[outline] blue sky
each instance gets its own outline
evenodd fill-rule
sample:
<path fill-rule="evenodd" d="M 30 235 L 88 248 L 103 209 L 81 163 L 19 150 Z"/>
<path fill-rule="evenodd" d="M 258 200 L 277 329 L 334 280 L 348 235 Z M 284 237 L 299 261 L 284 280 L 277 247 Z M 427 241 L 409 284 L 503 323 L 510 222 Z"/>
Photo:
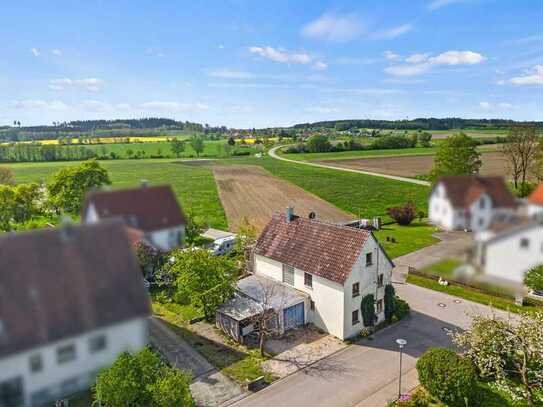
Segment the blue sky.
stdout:
<path fill-rule="evenodd" d="M 284 126 L 302 122 L 347 118 L 396 119 L 422 117 L 509 118 L 521 120 L 543 120 L 543 2 L 538 0 L 417 0 L 361 1 L 276 0 L 270 1 L 228 0 L 210 1 L 138 0 L 34 1 L 4 1 L 0 29 L 0 124 L 10 124 L 16 119 L 27 125 L 82 119 L 158 116 L 233 127 Z"/>

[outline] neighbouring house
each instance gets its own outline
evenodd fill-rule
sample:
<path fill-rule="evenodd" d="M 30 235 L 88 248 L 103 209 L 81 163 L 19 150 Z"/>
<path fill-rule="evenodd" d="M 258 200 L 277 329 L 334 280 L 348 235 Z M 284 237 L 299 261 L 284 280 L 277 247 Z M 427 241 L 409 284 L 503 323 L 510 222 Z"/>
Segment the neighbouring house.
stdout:
<path fill-rule="evenodd" d="M 543 217 L 543 182 L 527 197 L 527 215 L 531 217 Z"/>
<path fill-rule="evenodd" d="M 236 238 L 237 238 L 236 234 L 229 232 L 211 228 L 209 228 L 201 235 L 205 238 L 211 240 L 210 248 L 214 256 L 215 255 L 223 255 L 227 254 L 231 252 L 235 246 Z"/>
<path fill-rule="evenodd" d="M 543 264 L 543 219 L 523 218 L 511 218 L 507 221 L 494 222 L 488 230 L 476 234 L 474 245 L 470 258 L 470 263 L 475 266 L 475 272 L 484 278 L 509 286 L 513 289 L 522 286 L 525 273 L 531 268 Z"/>
<path fill-rule="evenodd" d="M 328 223 L 296 216 L 291 208 L 287 208 L 286 214 L 274 215 L 261 234 L 254 248 L 253 268 L 255 275 L 273 280 L 310 297 L 302 302 L 302 294 L 296 303 L 290 303 L 284 308 L 280 318 L 287 320 L 286 329 L 310 323 L 341 339 L 349 338 L 359 333 L 364 327 L 360 308 L 362 298 L 371 293 L 374 297 L 377 322 L 384 321 L 384 287 L 391 282 L 392 262 L 371 231 Z"/>
<path fill-rule="evenodd" d="M 514 214 L 517 207 L 516 199 L 510 191 L 502 177 L 462 176 L 446 176 L 438 179 L 431 191 L 429 201 L 429 218 L 431 223 L 446 230 L 461 230 L 478 231 L 487 229 L 495 217 L 506 217 Z"/>
<path fill-rule="evenodd" d="M 121 220 L 111 220 L 91 225 L 65 225 L 60 228 L 0 235 L 0 406 L 41 406 L 89 388 L 100 369 L 110 365 L 124 350 L 136 351 L 148 344 L 147 319 L 150 314 L 150 302 L 144 287 L 141 273 Z"/>
<path fill-rule="evenodd" d="M 185 234 L 186 218 L 170 186 L 149 186 L 143 181 L 141 187 L 137 188 L 113 190 L 103 190 L 93 191 L 87 194 L 81 213 L 81 218 L 84 223 L 94 223 L 103 219 L 116 218 L 122 218 L 129 228 L 140 230 L 143 234 L 143 240 L 161 251 L 169 251 L 181 245 Z"/>

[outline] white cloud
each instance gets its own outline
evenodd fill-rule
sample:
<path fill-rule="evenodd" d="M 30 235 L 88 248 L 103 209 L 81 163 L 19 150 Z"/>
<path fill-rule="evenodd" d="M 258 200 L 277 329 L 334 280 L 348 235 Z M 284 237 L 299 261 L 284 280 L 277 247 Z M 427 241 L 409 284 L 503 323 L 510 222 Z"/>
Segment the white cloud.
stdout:
<path fill-rule="evenodd" d="M 484 101 L 479 103 L 480 107 L 484 109 L 490 109 L 491 105 L 489 102 Z"/>
<path fill-rule="evenodd" d="M 251 79 L 255 78 L 255 75 L 251 73 L 246 71 L 242 71 L 232 70 L 225 68 L 219 69 L 213 70 L 208 72 L 208 75 L 212 77 L 228 79 Z"/>
<path fill-rule="evenodd" d="M 31 48 L 30 51 L 31 52 L 33 56 L 37 57 L 40 56 L 41 53 L 39 49 L 35 48 Z"/>
<path fill-rule="evenodd" d="M 88 78 L 84 79 L 74 80 L 67 78 L 63 78 L 61 79 L 53 79 L 49 81 L 49 89 L 59 91 L 69 88 L 77 88 L 86 90 L 90 92 L 98 92 L 106 84 L 102 79 L 94 78 Z"/>
<path fill-rule="evenodd" d="M 331 113 L 338 112 L 338 109 L 336 108 L 324 107 L 318 106 L 314 106 L 312 107 L 308 107 L 304 109 L 307 112 L 311 112 L 315 113 L 326 114 Z"/>
<path fill-rule="evenodd" d="M 412 28 L 413 28 L 411 24 L 405 24 L 391 28 L 387 30 L 379 31 L 373 34 L 372 37 L 376 39 L 390 39 L 395 38 L 404 34 L 412 30 Z"/>
<path fill-rule="evenodd" d="M 105 111 L 112 110 L 112 106 L 109 104 L 101 101 L 95 100 L 87 100 L 81 103 L 81 108 L 87 111 L 97 112 L 101 112 Z"/>
<path fill-rule="evenodd" d="M 420 75 L 429 71 L 431 67 L 430 64 L 411 64 L 407 65 L 399 65 L 391 66 L 384 69 L 385 73 L 395 76 L 402 77 L 407 77 Z"/>
<path fill-rule="evenodd" d="M 507 102 L 493 103 L 485 101 L 483 101 L 479 103 L 480 107 L 485 110 L 505 110 L 512 109 L 513 105 Z"/>
<path fill-rule="evenodd" d="M 430 58 L 430 63 L 437 65 L 465 65 L 463 64 L 469 65 L 478 64 L 484 61 L 485 57 L 478 53 L 470 51 L 460 51 L 452 50 L 440 54 L 434 57 Z"/>
<path fill-rule="evenodd" d="M 515 85 L 521 86 L 522 85 L 543 85 L 543 65 L 537 65 L 528 71 L 523 75 L 511 78 L 509 82 Z"/>
<path fill-rule="evenodd" d="M 54 49 L 50 52 L 55 56 L 60 56 L 62 55 L 62 51 L 59 49 Z"/>
<path fill-rule="evenodd" d="M 436 10 L 443 7 L 457 3 L 461 3 L 467 0 L 433 0 L 432 2 L 428 4 L 428 9 L 431 10 Z"/>
<path fill-rule="evenodd" d="M 324 14 L 317 19 L 305 25 L 302 29 L 302 35 L 309 37 L 327 40 L 333 42 L 346 42 L 355 39 L 364 32 L 365 28 L 360 19 L 355 14 L 339 16 L 341 15 Z"/>
<path fill-rule="evenodd" d="M 499 107 L 505 109 L 509 109 L 513 108 L 513 105 L 509 103 L 503 102 L 498 104 Z"/>
<path fill-rule="evenodd" d="M 478 53 L 470 51 L 461 51 L 451 50 L 431 57 L 427 54 L 416 54 L 412 55 L 406 59 L 407 65 L 398 65 L 385 68 L 385 72 L 394 76 L 416 76 L 427 72 L 436 66 L 445 65 L 451 66 L 458 65 L 472 65 L 482 63 L 486 58 L 482 55 Z"/>
<path fill-rule="evenodd" d="M 413 63 L 416 64 L 424 62 L 428 59 L 429 55 L 430 54 L 420 53 L 416 53 L 418 54 L 413 54 L 406 58 L 405 61 L 409 63 Z"/>
<path fill-rule="evenodd" d="M 218 47 L 220 49 L 224 49 L 225 48 L 223 44 L 219 44 Z"/>
<path fill-rule="evenodd" d="M 120 103 L 114 106 L 116 110 L 127 111 L 132 109 L 132 106 L 130 104 L 126 103 Z"/>
<path fill-rule="evenodd" d="M 301 52 L 297 53 L 284 50 L 267 46 L 263 47 L 251 46 L 253 47 L 249 47 L 249 51 L 262 57 L 276 62 L 285 63 L 308 64 L 313 60 L 309 54 Z"/>
<path fill-rule="evenodd" d="M 388 50 L 384 52 L 384 54 L 385 58 L 389 60 L 396 60 L 400 59 L 400 55 L 397 54 L 391 51 Z"/>
<path fill-rule="evenodd" d="M 326 70 L 328 67 L 329 66 L 325 63 L 321 61 L 318 61 L 313 64 L 313 68 L 317 70 Z"/>
<path fill-rule="evenodd" d="M 12 107 L 19 109 L 45 109 L 62 110 L 68 107 L 62 101 L 56 100 L 47 101 L 45 100 L 23 100 L 12 103 Z"/>
<path fill-rule="evenodd" d="M 139 107 L 143 109 L 155 111 L 177 111 L 200 110 L 208 110 L 209 106 L 199 102 L 194 104 L 188 103 L 182 103 L 174 101 L 151 101 L 141 104 Z"/>

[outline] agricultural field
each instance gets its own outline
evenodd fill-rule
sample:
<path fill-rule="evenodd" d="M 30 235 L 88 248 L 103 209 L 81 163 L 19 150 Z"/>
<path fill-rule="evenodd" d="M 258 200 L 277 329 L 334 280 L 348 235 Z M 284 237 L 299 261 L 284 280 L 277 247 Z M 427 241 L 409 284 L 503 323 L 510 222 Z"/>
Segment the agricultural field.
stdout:
<path fill-rule="evenodd" d="M 212 227 L 226 230 L 228 226 L 225 214 L 221 204 L 211 168 L 203 166 L 191 166 L 183 164 L 179 161 L 155 159 L 151 160 L 119 160 L 101 161 L 102 165 L 108 170 L 113 188 L 139 186 L 141 179 L 146 179 L 151 185 L 170 184 L 183 208 L 187 212 L 192 212 L 198 221 L 203 222 Z M 22 163 L 5 165 L 13 171 L 17 183 L 48 181 L 54 172 L 71 165 L 77 165 L 79 162 L 44 162 L 42 163 Z"/>
<path fill-rule="evenodd" d="M 318 219 L 333 222 L 341 222 L 353 219 L 354 215 L 345 212 L 316 196 L 291 183 L 275 177 L 261 167 L 244 165 L 213 165 L 213 171 L 218 188 L 221 201 L 227 216 L 230 229 L 235 231 L 243 217 L 247 218 L 259 233 L 271 218 L 274 212 L 283 212 L 287 206 L 294 206 L 296 214 L 307 217 L 310 212 L 315 212 Z"/>
<path fill-rule="evenodd" d="M 339 160 L 340 159 L 316 161 L 322 164 L 329 164 L 340 167 L 372 171 L 392 175 L 412 177 L 429 174 L 433 166 L 434 155 L 405 155 L 403 156 L 377 157 Z M 505 158 L 501 152 L 495 152 L 486 152 L 481 155 L 481 159 L 483 163 L 480 173 L 483 175 L 490 175 L 507 176 L 507 164 Z"/>

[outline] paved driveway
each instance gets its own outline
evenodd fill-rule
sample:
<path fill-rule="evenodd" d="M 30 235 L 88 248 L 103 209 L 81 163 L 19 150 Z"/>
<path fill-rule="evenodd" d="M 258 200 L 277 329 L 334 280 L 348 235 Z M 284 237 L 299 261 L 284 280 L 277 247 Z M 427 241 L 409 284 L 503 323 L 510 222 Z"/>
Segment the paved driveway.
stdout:
<path fill-rule="evenodd" d="M 408 284 L 397 284 L 396 289 L 399 295 L 410 303 L 413 309 L 411 317 L 391 327 L 377 333 L 372 340 L 367 339 L 286 378 L 257 393 L 237 402 L 236 406 L 266 407 L 295 406 L 309 405 L 314 406 L 346 406 L 383 407 L 398 394 L 399 356 L 395 340 L 401 337 L 409 341 L 404 353 L 402 379 L 404 392 L 416 386 L 417 380 L 415 365 L 417 358 L 430 347 L 453 347 L 448 331 L 469 327 L 471 313 L 491 314 L 490 308 L 441 293 Z M 495 311 L 504 317 L 504 312 Z"/>

